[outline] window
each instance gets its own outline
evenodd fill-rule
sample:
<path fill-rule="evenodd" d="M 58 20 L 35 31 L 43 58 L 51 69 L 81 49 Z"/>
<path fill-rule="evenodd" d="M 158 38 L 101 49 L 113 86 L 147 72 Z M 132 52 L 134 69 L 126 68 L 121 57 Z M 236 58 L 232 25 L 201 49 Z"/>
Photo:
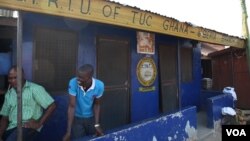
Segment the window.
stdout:
<path fill-rule="evenodd" d="M 78 43 L 77 38 L 77 34 L 74 32 L 63 30 L 50 29 L 50 28 L 37 27 L 35 30 L 34 46 L 33 57 L 33 81 L 42 85 L 51 92 L 63 91 L 67 90 L 68 83 L 71 77 L 75 76 L 76 68 L 77 49 Z"/>
<path fill-rule="evenodd" d="M 192 77 L 193 61 L 193 49 L 191 48 L 181 48 L 181 78 L 182 82 L 188 82 L 192 81 Z"/>

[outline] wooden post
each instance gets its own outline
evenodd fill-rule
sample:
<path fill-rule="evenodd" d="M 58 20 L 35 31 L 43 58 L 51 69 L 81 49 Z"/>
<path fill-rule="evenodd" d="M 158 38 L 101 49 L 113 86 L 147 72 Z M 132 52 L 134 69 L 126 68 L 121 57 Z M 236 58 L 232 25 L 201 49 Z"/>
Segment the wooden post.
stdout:
<path fill-rule="evenodd" d="M 246 44 L 245 44 L 247 59 L 248 69 L 249 74 L 250 72 L 250 43 L 249 30 L 247 20 L 248 16 L 247 14 L 247 10 L 245 2 L 245 0 L 241 0 L 242 16 L 242 34 L 245 39 L 246 39 Z"/>
<path fill-rule="evenodd" d="M 17 64 L 17 107 L 18 105 L 17 110 L 17 141 L 22 141 L 22 76 L 22 42 L 22 14 L 19 10 L 18 14 L 17 31 Z"/>

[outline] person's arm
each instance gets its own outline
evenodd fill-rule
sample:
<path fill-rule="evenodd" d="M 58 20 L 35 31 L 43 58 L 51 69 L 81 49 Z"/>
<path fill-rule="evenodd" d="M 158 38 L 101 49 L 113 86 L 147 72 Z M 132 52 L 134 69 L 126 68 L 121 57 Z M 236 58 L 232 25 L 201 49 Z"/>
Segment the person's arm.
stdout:
<path fill-rule="evenodd" d="M 41 127 L 50 116 L 53 112 L 55 110 L 56 106 L 55 102 L 53 102 L 53 103 L 49 105 L 45 112 L 42 116 L 38 121 L 34 120 L 30 120 L 29 122 L 25 123 L 24 127 L 27 128 L 37 129 Z"/>
<path fill-rule="evenodd" d="M 100 99 L 96 98 L 95 97 L 94 104 L 94 110 L 95 120 L 95 124 L 99 124 L 100 110 Z"/>
<path fill-rule="evenodd" d="M 0 121 L 0 140 L 1 140 L 4 133 L 8 125 L 9 121 L 8 122 L 8 117 L 6 116 L 2 116 L 1 120 Z"/>
<path fill-rule="evenodd" d="M 43 125 L 51 115 L 54 111 L 56 107 L 56 105 L 54 101 L 53 103 L 49 105 L 49 106 L 46 110 L 42 117 L 40 118 L 39 123 L 41 125 Z"/>
<path fill-rule="evenodd" d="M 63 138 L 63 141 L 68 141 L 70 140 L 71 132 L 72 124 L 73 122 L 75 109 L 76 97 L 69 94 L 69 98 L 68 113 L 68 118 L 67 125 L 67 129 L 66 133 Z"/>
<path fill-rule="evenodd" d="M 94 124 L 95 127 L 97 136 L 99 136 L 103 135 L 103 132 L 101 128 L 99 123 L 100 115 L 100 98 L 95 98 L 94 103 L 94 108 L 95 122 L 95 126 Z"/>

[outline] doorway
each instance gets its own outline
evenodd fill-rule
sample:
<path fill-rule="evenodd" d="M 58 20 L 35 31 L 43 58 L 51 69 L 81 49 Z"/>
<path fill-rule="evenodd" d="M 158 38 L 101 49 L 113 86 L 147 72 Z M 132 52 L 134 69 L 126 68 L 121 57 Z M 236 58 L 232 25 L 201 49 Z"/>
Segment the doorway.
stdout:
<path fill-rule="evenodd" d="M 122 38 L 106 37 L 102 36 L 97 38 L 97 78 L 104 82 L 105 88 L 104 94 L 102 98 L 101 109 L 101 123 L 104 130 L 112 129 L 129 123 L 130 92 L 130 74 L 129 48 L 130 45 L 128 40 Z"/>
<path fill-rule="evenodd" d="M 160 110 L 164 113 L 172 112 L 178 108 L 178 99 L 177 88 L 178 90 L 177 83 L 178 82 L 177 75 L 177 48 L 176 46 L 164 45 L 160 45 L 159 48 L 159 61 L 160 81 Z"/>

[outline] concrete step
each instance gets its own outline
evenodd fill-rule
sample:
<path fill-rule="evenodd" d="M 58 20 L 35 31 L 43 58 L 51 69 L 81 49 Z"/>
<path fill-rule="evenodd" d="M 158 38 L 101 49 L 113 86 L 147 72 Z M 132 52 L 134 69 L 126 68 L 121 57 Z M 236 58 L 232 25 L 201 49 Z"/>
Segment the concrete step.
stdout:
<path fill-rule="evenodd" d="M 213 129 L 206 127 L 206 113 L 204 112 L 198 112 L 197 115 L 197 135 L 198 141 L 219 141 L 223 140 L 221 138 L 221 131 L 214 129 Z"/>

